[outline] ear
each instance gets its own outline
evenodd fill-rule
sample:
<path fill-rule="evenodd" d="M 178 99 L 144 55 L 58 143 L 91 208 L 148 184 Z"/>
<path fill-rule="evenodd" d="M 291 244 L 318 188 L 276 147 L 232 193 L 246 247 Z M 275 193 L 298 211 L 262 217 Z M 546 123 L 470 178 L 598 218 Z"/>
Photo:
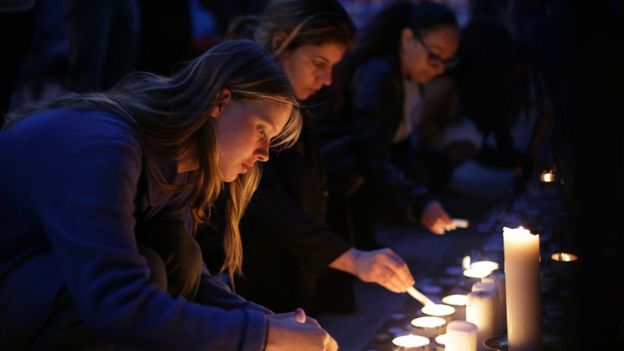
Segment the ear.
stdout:
<path fill-rule="evenodd" d="M 231 100 L 231 93 L 230 89 L 224 88 L 217 94 L 210 109 L 210 115 L 212 118 L 216 118 L 220 116 L 224 109 L 226 104 Z"/>
<path fill-rule="evenodd" d="M 272 37 L 271 42 L 272 53 L 275 54 L 276 52 L 284 42 L 285 41 L 287 37 L 286 33 L 282 32 L 278 32 Z M 278 56 L 282 54 L 284 52 L 280 52 L 279 54 L 278 52 Z"/>

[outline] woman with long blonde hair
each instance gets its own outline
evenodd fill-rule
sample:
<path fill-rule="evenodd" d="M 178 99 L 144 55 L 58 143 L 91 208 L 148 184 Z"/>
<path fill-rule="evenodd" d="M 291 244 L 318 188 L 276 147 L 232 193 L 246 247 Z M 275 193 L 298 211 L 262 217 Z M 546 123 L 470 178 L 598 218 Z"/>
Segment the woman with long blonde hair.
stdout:
<path fill-rule="evenodd" d="M 325 211 L 327 196 L 326 170 L 319 158 L 319 145 L 312 128 L 318 119 L 310 105 L 321 106 L 324 102 L 317 98 L 313 104 L 311 97 L 332 83 L 332 70 L 352 44 L 355 28 L 347 12 L 338 0 L 278 0 L 270 2 L 260 18 L 245 16 L 231 25 L 229 36 L 250 35 L 270 52 L 284 68 L 298 99 L 307 107 L 302 109 L 305 121 L 302 136 L 293 148 L 275 154 L 271 161 L 263 165 L 263 179 L 241 223 L 241 232 L 245 257 L 242 275 L 235 276 L 236 291 L 245 297 L 279 312 L 289 311 L 302 306 L 310 315 L 322 312 L 346 312 L 355 308 L 351 283 L 354 276 L 364 281 L 378 284 L 394 292 L 402 292 L 415 283 L 407 265 L 394 251 L 388 248 L 368 251 L 358 250 L 349 241 L 347 231 L 340 230 L 334 225 L 326 226 Z M 212 228 L 198 232 L 198 239 L 206 251 L 219 246 L 208 244 L 213 237 L 208 233 Z M 211 267 L 217 268 L 221 262 L 212 258 L 218 255 L 209 252 L 205 256 Z M 335 213 L 344 218 L 339 208 Z M 253 32 L 248 31 L 255 25 Z"/>
<path fill-rule="evenodd" d="M 288 147 L 297 140 L 302 124 L 294 92 L 284 72 L 261 47 L 250 41 L 232 41 L 215 46 L 169 78 L 140 72 L 127 77 L 108 92 L 80 95 L 70 94 L 39 109 L 12 114 L 0 136 L 0 194 L 0 237 L 3 243 L 0 258 L 0 349 L 90 349 L 107 346 L 175 350 L 290 350 L 334 350 L 336 342 L 314 321 L 299 313 L 277 315 L 234 294 L 205 271 L 198 245 L 191 235 L 192 227 L 207 219 L 212 202 L 218 197 L 225 183 L 230 183 L 225 265 L 231 273 L 240 269 L 242 255 L 237 223 L 259 180 L 258 162 L 268 161 L 270 147 Z"/>

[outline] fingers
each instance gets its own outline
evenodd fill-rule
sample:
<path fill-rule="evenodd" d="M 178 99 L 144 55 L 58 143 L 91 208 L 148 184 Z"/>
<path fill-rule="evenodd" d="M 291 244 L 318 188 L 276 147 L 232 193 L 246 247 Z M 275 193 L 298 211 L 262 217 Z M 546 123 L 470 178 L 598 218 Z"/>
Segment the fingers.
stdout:
<path fill-rule="evenodd" d="M 414 279 L 407 265 L 393 250 L 388 248 L 384 249 L 371 251 L 363 251 L 360 255 L 356 264 L 357 268 L 357 275 L 362 281 L 376 283 L 394 292 L 405 292 L 407 288 L 414 284 Z"/>
<path fill-rule="evenodd" d="M 455 229 L 451 218 L 446 212 L 439 202 L 435 201 L 431 201 L 425 208 L 421 217 L 421 221 L 424 226 L 434 233 L 439 235 L 443 234 L 447 230 Z"/>
<path fill-rule="evenodd" d="M 397 283 L 401 288 L 401 292 L 403 292 L 408 288 L 414 285 L 415 282 L 413 277 L 406 262 L 391 249 L 387 248 L 387 249 L 382 250 L 383 255 L 383 259 L 385 259 L 387 267 L 391 270 L 394 275 L 398 279 Z"/>
<path fill-rule="evenodd" d="M 306 321 L 306 316 L 305 312 L 302 308 L 298 308 L 294 311 L 295 319 L 296 321 L 300 323 L 305 323 Z"/>
<path fill-rule="evenodd" d="M 328 333 L 328 338 L 325 340 L 327 341 L 325 344 L 325 350 L 330 351 L 337 351 L 338 349 L 338 344 L 335 339 L 333 339 Z"/>

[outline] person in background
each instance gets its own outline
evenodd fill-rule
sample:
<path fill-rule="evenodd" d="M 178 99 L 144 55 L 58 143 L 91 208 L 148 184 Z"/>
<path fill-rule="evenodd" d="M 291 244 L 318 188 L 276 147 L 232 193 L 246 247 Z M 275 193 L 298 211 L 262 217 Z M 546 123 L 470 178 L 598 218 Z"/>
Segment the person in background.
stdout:
<path fill-rule="evenodd" d="M 241 232 L 244 253 L 243 274 L 235 277 L 234 286 L 242 296 L 278 311 L 288 311 L 300 306 L 313 315 L 322 311 L 345 312 L 354 310 L 355 306 L 350 279 L 354 276 L 364 281 L 376 283 L 394 292 L 403 292 L 415 282 L 405 262 L 390 248 L 371 251 L 360 250 L 326 226 L 326 195 L 325 172 L 318 156 L 319 145 L 310 131 L 316 119 L 309 106 L 303 108 L 304 118 L 303 135 L 292 149 L 276 153 L 267 164 L 263 165 L 263 179 L 241 222 Z M 259 24 L 254 34 L 257 41 L 265 47 L 284 68 L 299 100 L 304 104 L 323 87 L 331 84 L 333 68 L 352 44 L 354 26 L 341 4 L 335 0 L 289 0 L 271 2 L 262 16 L 255 20 L 246 15 L 238 22 L 244 30 L 232 26 L 229 36 L 247 32 L 249 24 Z M 209 244 L 214 235 L 209 232 L 215 228 L 206 228 L 197 238 L 208 242 L 204 247 L 214 248 L 219 246 Z M 218 269 L 220 262 L 218 253 L 205 253 L 212 266 Z"/>
<path fill-rule="evenodd" d="M 425 185 L 428 183 L 426 168 L 414 154 L 410 138 L 420 117 L 423 85 L 444 72 L 453 59 L 457 50 L 459 33 L 454 13 L 444 5 L 430 1 L 413 2 L 399 1 L 386 7 L 376 14 L 360 34 L 355 49 L 336 69 L 336 79 L 330 90 L 331 105 L 324 121 L 336 135 L 328 137 L 322 155 L 331 166 L 330 181 L 332 187 L 340 190 L 343 196 L 335 197 L 336 206 L 349 208 L 348 214 L 352 219 L 354 241 L 365 247 L 378 247 L 374 237 L 374 229 L 380 218 L 400 214 L 412 222 L 418 222 L 435 234 L 442 234 L 454 228 L 453 222 L 440 202 L 434 199 Z"/>
<path fill-rule="evenodd" d="M 109 89 L 119 80 L 129 73 L 133 72 L 136 68 L 139 46 L 140 24 L 140 6 L 138 0 L 65 0 L 65 14 L 68 28 L 69 50 L 69 65 L 67 75 L 67 88 L 71 91 L 79 93 L 101 91 Z"/>
<path fill-rule="evenodd" d="M 3 63 L 0 67 L 0 103 L 0 126 L 4 121 L 4 116 L 10 109 L 12 95 L 17 85 L 23 61 L 31 47 L 35 26 L 36 4 L 36 0 L 16 0 L 14 1 L 3 1 L 0 5 L 0 40 L 3 46 Z"/>
<path fill-rule="evenodd" d="M 0 136 L 0 193 L 0 238 L 3 242 L 0 257 L 0 349 L 92 349 L 104 347 L 162 350 L 337 350 L 336 342 L 315 321 L 300 310 L 279 315 L 243 299 L 208 274 L 191 230 L 207 218 L 209 208 L 227 182 L 229 199 L 234 206 L 228 209 L 226 239 L 226 267 L 232 273 L 240 271 L 242 259 L 238 222 L 260 178 L 258 163 L 268 161 L 270 147 L 289 147 L 298 137 L 302 124 L 295 95 L 285 73 L 261 47 L 251 41 L 231 41 L 215 46 L 169 78 L 143 72 L 128 76 L 110 91 L 80 95 L 72 93 L 38 109 L 12 113 Z"/>

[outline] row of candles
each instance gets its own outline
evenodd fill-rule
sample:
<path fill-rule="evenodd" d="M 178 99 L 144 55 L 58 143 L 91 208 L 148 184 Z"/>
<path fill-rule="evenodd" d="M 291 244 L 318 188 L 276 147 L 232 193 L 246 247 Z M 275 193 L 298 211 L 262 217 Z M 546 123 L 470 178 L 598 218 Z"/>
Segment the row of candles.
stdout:
<path fill-rule="evenodd" d="M 503 228 L 504 273 L 498 272 L 499 266 L 495 261 L 481 261 L 470 263 L 470 257 L 465 257 L 462 263 L 464 277 L 480 279 L 471 286 L 471 290 L 467 295 L 455 294 L 444 297 L 441 304 L 425 304 L 421 311 L 424 316 L 411 320 L 412 334 L 399 336 L 392 340 L 396 350 L 430 350 L 431 339 L 435 340 L 436 348 L 448 351 L 477 351 L 486 350 L 488 342 L 506 340 L 507 349 L 514 351 L 533 351 L 540 350 L 542 346 L 540 286 L 540 258 L 539 235 L 530 233 L 529 229 L 520 228 Z M 575 260 L 576 256 L 566 253 L 557 253 L 552 256 L 553 260 L 565 262 Z"/>

